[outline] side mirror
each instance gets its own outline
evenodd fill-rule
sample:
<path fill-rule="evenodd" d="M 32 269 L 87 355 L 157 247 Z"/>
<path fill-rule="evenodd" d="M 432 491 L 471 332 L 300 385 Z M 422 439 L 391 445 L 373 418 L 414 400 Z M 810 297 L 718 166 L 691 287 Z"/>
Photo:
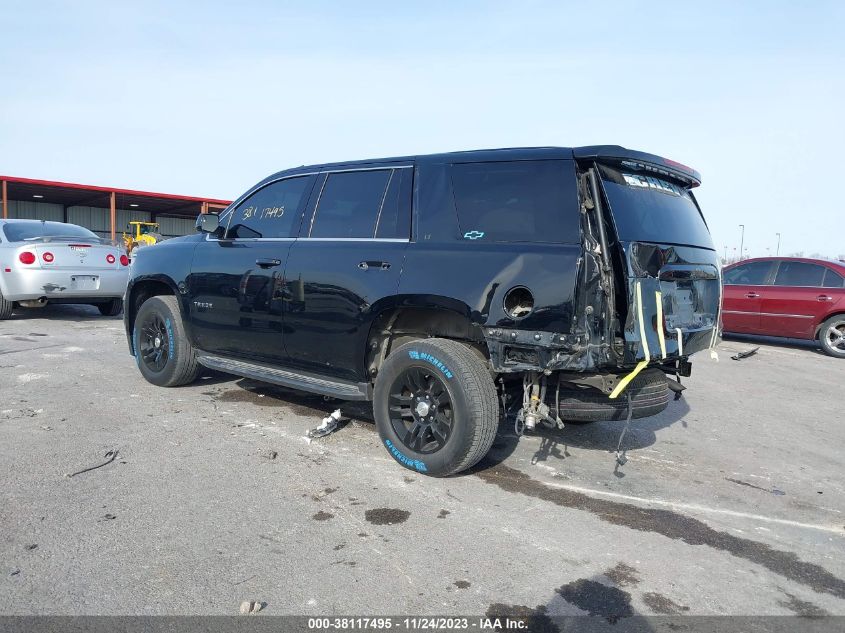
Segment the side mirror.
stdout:
<path fill-rule="evenodd" d="M 213 233 L 217 231 L 220 226 L 219 215 L 215 213 L 206 213 L 198 215 L 196 222 L 196 229 L 198 232 L 209 233 Z"/>

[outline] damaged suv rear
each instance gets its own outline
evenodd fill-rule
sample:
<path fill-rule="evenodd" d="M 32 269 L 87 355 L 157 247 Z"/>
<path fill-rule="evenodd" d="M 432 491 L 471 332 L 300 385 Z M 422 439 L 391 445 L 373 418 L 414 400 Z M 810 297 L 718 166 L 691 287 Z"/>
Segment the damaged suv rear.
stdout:
<path fill-rule="evenodd" d="M 146 380 L 164 386 L 182 385 L 196 377 L 199 365 L 346 400 L 372 400 L 377 427 L 388 452 L 405 467 L 431 475 L 448 475 L 471 467 L 489 451 L 502 415 L 514 414 L 520 427 L 645 417 L 662 411 L 691 369 L 689 356 L 717 343 L 721 289 L 719 264 L 708 229 L 691 190 L 701 183 L 698 172 L 673 161 L 616 146 L 487 150 L 317 165 L 282 171 L 257 184 L 219 216 L 208 214 L 198 219 L 199 236 L 164 243 L 138 253 L 126 297 L 126 323 L 131 349 Z"/>

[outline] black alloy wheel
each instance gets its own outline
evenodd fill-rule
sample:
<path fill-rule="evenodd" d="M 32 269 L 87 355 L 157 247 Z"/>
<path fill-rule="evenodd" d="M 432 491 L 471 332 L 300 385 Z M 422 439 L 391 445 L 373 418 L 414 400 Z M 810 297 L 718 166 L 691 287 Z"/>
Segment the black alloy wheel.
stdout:
<path fill-rule="evenodd" d="M 373 391 L 373 410 L 380 438 L 388 453 L 403 467 L 429 476 L 444 477 L 466 470 L 483 458 L 492 445 L 499 423 L 499 402 L 488 361 L 480 351 L 461 341 L 436 338 L 414 340 L 392 349 L 378 370 Z"/>
<path fill-rule="evenodd" d="M 141 359 L 151 370 L 159 372 L 164 369 L 170 356 L 169 351 L 170 339 L 165 322 L 160 314 L 152 313 L 140 326 L 139 348 Z"/>
<path fill-rule="evenodd" d="M 454 417 L 452 402 L 445 384 L 428 367 L 412 366 L 406 369 L 396 378 L 390 390 L 389 416 L 392 427 L 400 441 L 407 448 L 421 454 L 432 454 L 442 449 L 447 443 L 452 432 Z"/>
<path fill-rule="evenodd" d="M 176 297 L 168 295 L 160 296 L 149 297 L 140 307 L 135 318 L 132 337 L 134 351 L 140 372 L 148 382 L 159 386 L 173 387 L 190 383 L 197 377 L 199 370 L 196 354 L 189 341 L 182 322 L 181 313 Z"/>

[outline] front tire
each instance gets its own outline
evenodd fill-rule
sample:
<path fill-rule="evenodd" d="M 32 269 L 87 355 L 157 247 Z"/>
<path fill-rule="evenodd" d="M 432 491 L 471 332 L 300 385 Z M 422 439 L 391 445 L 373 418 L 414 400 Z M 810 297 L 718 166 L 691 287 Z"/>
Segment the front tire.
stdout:
<path fill-rule="evenodd" d="M 199 372 L 196 354 L 186 335 L 176 297 L 172 296 L 155 296 L 145 301 L 138 310 L 133 329 L 133 347 L 140 372 L 148 382 L 158 386 L 173 387 L 187 384 L 194 381 Z"/>
<path fill-rule="evenodd" d="M 123 311 L 123 300 L 120 298 L 115 298 L 106 303 L 96 304 L 99 311 L 103 316 L 112 316 L 110 317 L 118 316 Z"/>
<path fill-rule="evenodd" d="M 845 358 L 845 315 L 840 314 L 832 317 L 827 320 L 821 325 L 818 335 L 818 339 L 824 352 L 829 355 L 838 358 Z"/>
<path fill-rule="evenodd" d="M 404 467 L 428 475 L 440 477 L 455 474 L 473 466 L 485 456 L 491 447 L 498 427 L 499 405 L 495 387 L 488 368 L 481 357 L 466 345 L 455 341 L 434 338 L 411 342 L 401 346 L 389 355 L 380 369 L 376 380 L 373 405 L 376 424 L 381 439 L 391 456 Z"/>

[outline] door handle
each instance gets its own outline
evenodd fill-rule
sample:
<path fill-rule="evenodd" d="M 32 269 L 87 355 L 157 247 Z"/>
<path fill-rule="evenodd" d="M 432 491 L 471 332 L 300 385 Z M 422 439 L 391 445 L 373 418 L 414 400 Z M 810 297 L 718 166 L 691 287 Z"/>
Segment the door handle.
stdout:
<path fill-rule="evenodd" d="M 270 268 L 278 266 L 281 264 L 281 261 L 277 259 L 263 258 L 258 258 L 255 263 L 262 268 Z"/>
<path fill-rule="evenodd" d="M 819 302 L 831 301 L 832 297 L 828 295 L 819 295 L 817 298 Z"/>
<path fill-rule="evenodd" d="M 363 261 L 358 264 L 358 268 L 364 271 L 374 268 L 386 271 L 390 269 L 391 265 L 389 262 L 379 261 Z"/>
<path fill-rule="evenodd" d="M 759 298 L 760 296 L 758 293 L 754 292 L 750 292 L 746 294 L 745 297 L 750 298 Z"/>

